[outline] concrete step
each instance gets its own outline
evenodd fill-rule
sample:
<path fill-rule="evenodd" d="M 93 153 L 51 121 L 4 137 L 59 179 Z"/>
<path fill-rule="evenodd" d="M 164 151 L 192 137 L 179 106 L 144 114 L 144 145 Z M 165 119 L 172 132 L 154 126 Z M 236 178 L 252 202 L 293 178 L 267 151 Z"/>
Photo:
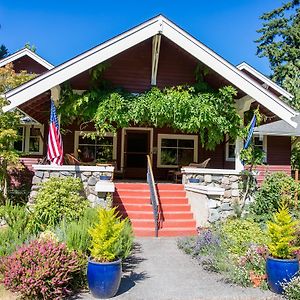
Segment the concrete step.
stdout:
<path fill-rule="evenodd" d="M 191 219 L 192 220 L 178 220 L 180 219 L 174 220 L 166 220 L 166 218 L 163 222 L 161 227 L 164 228 L 195 228 L 196 224 L 195 220 Z"/>
<path fill-rule="evenodd" d="M 193 236 L 197 235 L 197 232 L 195 228 L 191 227 L 192 228 L 163 228 L 158 231 L 158 236 L 161 237 L 170 237 L 189 236 Z"/>

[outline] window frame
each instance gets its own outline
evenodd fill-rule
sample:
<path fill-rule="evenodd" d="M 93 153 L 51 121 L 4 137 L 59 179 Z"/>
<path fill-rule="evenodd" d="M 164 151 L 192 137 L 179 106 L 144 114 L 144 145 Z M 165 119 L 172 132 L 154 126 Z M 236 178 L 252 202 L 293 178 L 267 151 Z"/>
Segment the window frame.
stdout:
<path fill-rule="evenodd" d="M 24 124 L 17 127 L 23 127 L 22 148 L 21 154 L 22 153 L 24 153 L 30 155 L 42 155 L 43 153 L 43 147 L 44 145 L 42 136 L 44 135 L 44 125 L 38 124 Z M 35 128 L 40 130 L 39 143 L 39 151 L 29 151 L 30 135 L 30 130 L 31 128 Z"/>
<path fill-rule="evenodd" d="M 226 140 L 228 140 L 228 142 L 225 143 L 226 161 L 229 162 L 234 162 L 235 160 L 235 156 L 234 158 L 230 157 L 229 156 L 229 140 L 228 136 L 226 136 Z M 267 136 L 265 135 L 262 136 L 263 140 L 263 150 L 265 153 L 266 154 L 264 159 L 263 161 L 264 163 L 267 162 Z M 260 138 L 260 135 L 256 134 L 253 134 L 253 138 Z"/>
<path fill-rule="evenodd" d="M 162 166 L 161 161 L 162 139 L 166 139 L 183 140 L 193 140 L 194 142 L 194 149 L 193 161 L 196 162 L 198 161 L 198 135 L 192 135 L 172 134 L 158 134 L 157 136 L 158 140 L 157 154 L 157 167 L 160 168 L 177 168 L 180 166 L 178 165 L 163 165 Z M 175 148 L 178 149 L 178 148 L 179 147 Z"/>
<path fill-rule="evenodd" d="M 75 131 L 74 138 L 74 155 L 78 160 L 78 153 L 79 141 L 79 137 L 82 136 L 87 133 L 94 133 L 97 131 Z M 113 139 L 113 154 L 112 158 L 113 160 L 117 160 L 117 135 L 118 134 L 109 132 L 105 134 L 104 137 L 112 137 Z"/>

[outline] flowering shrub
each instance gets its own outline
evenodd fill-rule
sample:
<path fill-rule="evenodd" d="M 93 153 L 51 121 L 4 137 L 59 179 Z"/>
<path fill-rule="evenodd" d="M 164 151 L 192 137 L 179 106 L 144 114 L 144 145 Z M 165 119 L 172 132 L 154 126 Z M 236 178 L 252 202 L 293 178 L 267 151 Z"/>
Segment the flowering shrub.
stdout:
<path fill-rule="evenodd" d="M 76 283 L 76 278 L 80 272 L 81 267 L 78 255 L 74 252 L 69 252 L 64 244 L 42 238 L 38 240 L 33 241 L 28 245 L 24 245 L 11 255 L 2 259 L 0 267 L 0 270 L 3 275 L 3 283 L 6 288 L 15 292 L 20 292 L 24 298 L 33 299 L 62 299 L 70 295 L 72 288 L 74 288 Z"/>
<path fill-rule="evenodd" d="M 288 283 L 283 284 L 283 288 L 285 296 L 290 300 L 296 300 L 300 299 L 300 277 L 298 276 L 296 276 Z"/>
<path fill-rule="evenodd" d="M 267 288 L 266 281 L 266 276 L 265 263 L 268 252 L 267 248 L 265 246 L 261 246 L 251 245 L 247 251 L 245 255 L 241 256 L 238 260 L 234 269 L 230 274 L 230 279 L 234 282 L 239 284 L 243 286 L 249 286 Z"/>

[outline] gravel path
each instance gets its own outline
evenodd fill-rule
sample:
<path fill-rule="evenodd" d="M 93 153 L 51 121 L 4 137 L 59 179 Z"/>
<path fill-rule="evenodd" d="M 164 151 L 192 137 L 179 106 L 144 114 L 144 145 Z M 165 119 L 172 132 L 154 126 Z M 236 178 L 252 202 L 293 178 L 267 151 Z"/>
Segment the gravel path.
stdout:
<path fill-rule="evenodd" d="M 124 271 L 119 292 L 113 299 L 140 300 L 213 300 L 267 300 L 279 300 L 281 298 L 268 291 L 263 291 L 253 288 L 244 288 L 223 283 L 219 275 L 210 273 L 202 269 L 197 262 L 181 251 L 176 244 L 176 239 L 172 238 L 137 238 L 134 254 L 128 263 L 124 265 Z M 90 300 L 95 299 L 89 294 L 81 294 L 77 299 Z"/>

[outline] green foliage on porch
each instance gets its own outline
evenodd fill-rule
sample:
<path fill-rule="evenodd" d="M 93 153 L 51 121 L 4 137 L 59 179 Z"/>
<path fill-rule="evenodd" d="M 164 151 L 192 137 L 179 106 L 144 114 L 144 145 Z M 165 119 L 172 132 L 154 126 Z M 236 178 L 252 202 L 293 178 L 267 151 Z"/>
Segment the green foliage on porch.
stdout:
<path fill-rule="evenodd" d="M 168 88 L 161 90 L 155 87 L 148 91 L 138 94 L 132 94 L 121 90 L 102 88 L 94 88 L 85 92 L 81 95 L 75 94 L 70 87 L 65 86 L 62 91 L 59 111 L 62 115 L 62 120 L 68 123 L 78 120 L 84 124 L 86 122 L 94 122 L 98 134 L 103 135 L 107 132 L 113 132 L 118 128 L 128 127 L 133 125 L 157 127 L 171 127 L 181 132 L 199 134 L 201 144 L 207 149 L 214 149 L 216 145 L 222 142 L 225 134 L 234 139 L 241 134 L 242 121 L 236 110 L 235 105 L 234 98 L 237 94 L 236 90 L 230 86 L 223 87 L 216 91 L 200 91 L 194 87 L 186 86 L 179 86 Z"/>

